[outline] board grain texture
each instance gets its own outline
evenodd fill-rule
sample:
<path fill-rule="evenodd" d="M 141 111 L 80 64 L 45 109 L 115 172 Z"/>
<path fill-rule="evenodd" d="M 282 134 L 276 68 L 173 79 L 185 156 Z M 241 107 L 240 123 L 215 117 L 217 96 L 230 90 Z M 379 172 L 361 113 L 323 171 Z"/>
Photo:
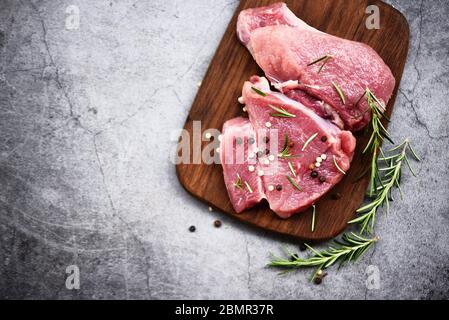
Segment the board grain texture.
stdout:
<path fill-rule="evenodd" d="M 177 164 L 176 169 L 180 183 L 187 191 L 197 198 L 243 222 L 278 233 L 309 241 L 323 241 L 337 236 L 348 226 L 347 222 L 353 218 L 356 210 L 363 201 L 369 181 L 369 174 L 365 174 L 362 179 L 356 179 L 369 167 L 369 157 L 363 156 L 361 152 L 369 137 L 369 132 L 356 133 L 357 147 L 351 168 L 342 181 L 316 203 L 316 224 L 315 231 L 311 232 L 311 209 L 286 220 L 279 218 L 270 210 L 266 201 L 240 215 L 235 213 L 228 197 L 220 164 Z M 393 7 L 380 1 L 354 0 L 294 0 L 285 2 L 296 15 L 310 25 L 324 32 L 340 37 L 366 43 L 375 49 L 391 69 L 396 81 L 396 87 L 387 108 L 387 114 L 391 116 L 407 55 L 409 42 L 409 26 L 403 15 Z M 241 1 L 222 39 L 203 80 L 190 111 L 184 127 L 192 138 L 193 130 L 193 121 L 201 121 L 202 130 L 213 128 L 221 130 L 223 123 L 232 118 L 243 115 L 242 106 L 238 104 L 237 99 L 241 94 L 242 85 L 251 75 L 264 75 L 247 50 L 238 40 L 236 33 L 236 23 L 239 12 L 246 8 L 266 5 L 279 1 L 261 0 Z M 368 16 L 365 12 L 368 5 L 377 5 L 380 10 L 380 29 L 367 29 L 365 23 Z M 203 148 L 210 142 L 202 141 Z M 335 199 L 336 194 L 342 195 L 340 199 Z"/>

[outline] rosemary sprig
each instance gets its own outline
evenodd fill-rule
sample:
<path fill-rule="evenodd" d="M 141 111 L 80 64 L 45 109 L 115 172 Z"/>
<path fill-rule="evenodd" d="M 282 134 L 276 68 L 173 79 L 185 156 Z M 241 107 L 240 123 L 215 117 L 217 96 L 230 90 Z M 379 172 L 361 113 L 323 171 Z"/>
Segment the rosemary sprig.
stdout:
<path fill-rule="evenodd" d="M 407 154 L 408 150 L 416 160 L 420 160 L 416 153 L 411 146 L 409 140 L 407 139 L 399 145 L 388 151 L 393 153 L 392 155 L 380 157 L 379 161 L 385 166 L 377 169 L 379 172 L 377 174 L 380 180 L 380 185 L 377 186 L 374 191 L 376 195 L 375 199 L 368 204 L 361 207 L 356 212 L 361 215 L 348 223 L 357 223 L 361 225 L 361 229 L 360 233 L 367 232 L 372 233 L 374 228 L 374 224 L 378 210 L 385 205 L 386 209 L 386 213 L 389 213 L 390 207 L 390 203 L 393 199 L 392 191 L 396 186 L 402 194 L 400 183 L 404 161 L 414 176 L 416 175 L 411 166 Z"/>
<path fill-rule="evenodd" d="M 318 133 L 313 134 L 311 137 L 308 138 L 308 139 L 304 144 L 301 150 L 302 151 L 304 151 L 311 142 L 317 137 Z"/>
<path fill-rule="evenodd" d="M 263 97 L 265 97 L 268 95 L 266 94 L 260 90 L 254 87 L 251 87 L 252 90 Z"/>
<path fill-rule="evenodd" d="M 289 168 L 292 173 L 294 177 L 296 177 L 296 173 L 291 162 L 289 160 L 288 164 Z"/>
<path fill-rule="evenodd" d="M 311 230 L 313 233 L 315 229 L 315 225 L 316 211 L 316 206 L 314 205 L 312 205 L 312 219 L 311 226 Z"/>
<path fill-rule="evenodd" d="M 286 177 L 288 180 L 297 190 L 302 191 L 301 187 L 288 175 L 286 175 Z"/>
<path fill-rule="evenodd" d="M 306 244 L 304 245 L 314 254 L 306 258 L 299 258 L 296 254 L 288 253 L 288 259 L 284 259 L 275 257 L 270 261 L 269 266 L 287 268 L 304 268 L 317 267 L 312 279 L 313 280 L 319 271 L 327 268 L 338 262 L 342 265 L 350 262 L 354 262 L 364 254 L 373 244 L 379 240 L 379 237 L 370 238 L 366 238 L 351 232 L 343 235 L 341 240 L 334 240 L 333 244 L 329 246 L 326 250 L 318 251 Z"/>
<path fill-rule="evenodd" d="M 242 189 L 242 182 L 241 178 L 239 174 L 237 174 L 237 178 L 235 183 L 234 184 L 235 187 L 239 189 Z"/>
<path fill-rule="evenodd" d="M 278 155 L 278 157 L 283 158 L 287 158 L 291 156 L 290 151 L 288 146 L 289 142 L 289 138 L 287 134 L 285 134 L 284 139 L 284 143 L 281 151 Z"/>
<path fill-rule="evenodd" d="M 382 142 L 386 139 L 392 143 L 394 143 L 385 127 L 382 123 L 382 119 L 384 118 L 389 122 L 389 118 L 383 113 L 386 109 L 375 95 L 367 88 L 365 92 L 365 95 L 367 102 L 372 114 L 371 123 L 372 133 L 368 142 L 363 151 L 363 153 L 371 152 L 371 163 L 370 186 L 369 194 L 371 198 L 375 193 L 377 186 L 382 183 L 379 174 L 377 159 L 380 153 L 383 157 L 383 153 L 381 148 Z"/>
<path fill-rule="evenodd" d="M 297 116 L 288 112 L 284 109 L 283 108 L 274 106 L 275 105 L 268 104 L 268 108 L 269 107 L 276 111 L 278 113 L 270 113 L 271 116 L 276 117 L 294 118 Z"/>
<path fill-rule="evenodd" d="M 337 83 L 333 82 L 332 83 L 340 98 L 344 106 L 346 103 L 346 101 L 345 96 L 342 90 Z"/>

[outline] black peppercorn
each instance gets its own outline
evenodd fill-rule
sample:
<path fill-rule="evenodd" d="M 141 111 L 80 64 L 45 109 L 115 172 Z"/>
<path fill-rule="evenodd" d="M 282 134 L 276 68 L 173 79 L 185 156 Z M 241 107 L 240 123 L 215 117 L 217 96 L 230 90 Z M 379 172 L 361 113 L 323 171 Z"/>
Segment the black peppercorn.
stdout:
<path fill-rule="evenodd" d="M 270 141 L 269 137 L 265 136 L 263 140 L 266 144 L 267 143 Z"/>
<path fill-rule="evenodd" d="M 257 157 L 259 157 L 259 158 L 263 156 L 263 152 L 262 151 L 258 151 L 257 153 Z"/>
<path fill-rule="evenodd" d="M 282 184 L 281 186 L 280 184 L 276 186 L 276 190 L 279 191 L 283 190 L 282 189 Z"/>
<path fill-rule="evenodd" d="M 195 232 L 196 231 L 196 227 L 192 225 L 192 226 L 189 227 L 189 231 L 191 232 Z"/>
<path fill-rule="evenodd" d="M 324 176 L 320 176 L 319 178 L 319 182 L 322 183 L 323 183 L 327 180 L 326 179 Z"/>
<path fill-rule="evenodd" d="M 217 228 L 221 227 L 222 223 L 220 220 L 215 220 L 214 222 L 214 226 Z"/>
<path fill-rule="evenodd" d="M 243 142 L 242 138 L 238 137 L 236 140 L 236 143 L 239 145 L 243 143 Z"/>
<path fill-rule="evenodd" d="M 322 283 L 322 279 L 324 278 L 317 276 L 314 278 L 314 284 L 318 285 Z"/>
<path fill-rule="evenodd" d="M 252 145 L 253 144 L 255 143 L 255 139 L 252 137 L 251 136 L 248 140 L 248 143 Z"/>
<path fill-rule="evenodd" d="M 313 178 L 317 178 L 318 176 L 318 172 L 314 170 L 311 172 L 311 177 Z"/>
<path fill-rule="evenodd" d="M 265 149 L 265 151 L 264 151 L 266 155 L 269 155 L 270 153 L 269 149 Z"/>
<path fill-rule="evenodd" d="M 327 140 L 327 136 L 322 136 L 321 139 L 322 142 L 326 142 Z"/>

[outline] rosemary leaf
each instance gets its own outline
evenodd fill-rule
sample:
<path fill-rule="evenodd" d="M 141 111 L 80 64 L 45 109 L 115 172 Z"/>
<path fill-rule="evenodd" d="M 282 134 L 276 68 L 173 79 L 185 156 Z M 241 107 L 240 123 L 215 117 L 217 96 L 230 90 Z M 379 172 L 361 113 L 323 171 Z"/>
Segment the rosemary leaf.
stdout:
<path fill-rule="evenodd" d="M 315 229 L 315 225 L 316 211 L 316 206 L 314 205 L 312 205 L 312 219 L 311 226 L 311 230 L 313 233 Z"/>
<path fill-rule="evenodd" d="M 246 187 L 250 193 L 253 193 L 253 191 L 251 187 L 250 186 L 247 181 L 244 181 L 244 183 Z"/>
<path fill-rule="evenodd" d="M 276 107 L 276 106 L 269 104 L 268 103 L 268 107 L 272 108 L 274 110 L 278 112 L 269 114 L 274 117 L 279 117 L 294 118 L 297 116 L 295 115 L 290 113 L 285 110 L 286 109 Z"/>
<path fill-rule="evenodd" d="M 291 162 L 289 160 L 288 165 L 289 166 L 291 173 L 292 171 L 293 176 L 296 177 L 296 173 Z"/>
<path fill-rule="evenodd" d="M 301 150 L 302 151 L 304 151 L 311 142 L 317 137 L 318 133 L 313 134 L 311 137 L 308 138 L 308 139 L 304 144 Z"/>
<path fill-rule="evenodd" d="M 313 61 L 306 66 L 311 66 L 327 59 L 329 59 L 333 57 L 330 55 L 326 55 L 324 56 L 323 56 Z"/>
<path fill-rule="evenodd" d="M 286 175 L 286 177 L 288 180 L 297 190 L 302 191 L 302 190 L 298 184 L 288 175 Z"/>
<path fill-rule="evenodd" d="M 263 97 L 265 97 L 268 95 L 266 94 L 260 90 L 254 87 L 251 87 L 252 90 Z"/>
<path fill-rule="evenodd" d="M 340 168 L 336 160 L 336 158 L 334 154 L 333 157 L 333 162 L 338 171 L 342 173 L 344 176 L 346 173 L 346 172 Z"/>
<path fill-rule="evenodd" d="M 338 94 L 344 106 L 346 104 L 346 100 L 343 92 L 340 87 L 339 87 L 337 83 L 333 82 L 332 83 Z"/>

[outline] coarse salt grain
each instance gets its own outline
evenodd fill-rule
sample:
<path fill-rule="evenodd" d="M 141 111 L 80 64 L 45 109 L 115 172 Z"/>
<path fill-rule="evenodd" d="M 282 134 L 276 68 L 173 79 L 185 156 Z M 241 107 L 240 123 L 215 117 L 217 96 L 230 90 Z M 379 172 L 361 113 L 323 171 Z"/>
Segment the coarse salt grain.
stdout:
<path fill-rule="evenodd" d="M 251 165 L 248 167 L 248 169 L 250 172 L 254 172 L 255 171 L 255 167 Z"/>
<path fill-rule="evenodd" d="M 322 154 L 321 157 L 322 160 L 326 160 L 327 158 L 326 154 Z"/>
<path fill-rule="evenodd" d="M 320 167 L 321 165 L 318 161 L 316 164 L 315 162 L 315 167 Z"/>
<path fill-rule="evenodd" d="M 263 176 L 264 175 L 264 171 L 263 170 L 259 170 L 258 172 L 258 176 Z"/>
<path fill-rule="evenodd" d="M 275 159 L 274 155 L 271 155 L 268 157 L 269 161 L 274 161 Z"/>
<path fill-rule="evenodd" d="M 271 123 L 270 122 L 266 122 L 265 126 L 268 128 L 272 127 L 271 126 Z"/>
<path fill-rule="evenodd" d="M 317 164 L 318 163 L 322 162 L 323 158 L 322 160 L 321 157 L 317 157 L 316 160 Z"/>
<path fill-rule="evenodd" d="M 268 188 L 269 191 L 274 191 L 274 186 L 270 185 Z"/>

